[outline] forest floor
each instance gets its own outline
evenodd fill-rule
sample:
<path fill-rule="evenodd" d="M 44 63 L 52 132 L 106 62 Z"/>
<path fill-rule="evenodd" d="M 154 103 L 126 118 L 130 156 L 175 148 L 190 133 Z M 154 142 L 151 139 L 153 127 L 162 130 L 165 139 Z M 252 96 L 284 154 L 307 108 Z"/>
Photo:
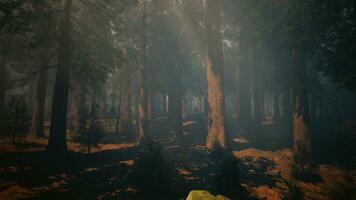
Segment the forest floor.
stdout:
<path fill-rule="evenodd" d="M 31 137 L 26 138 L 27 143 L 19 146 L 12 145 L 10 138 L 0 138 L 0 199 L 4 200 L 11 199 L 144 199 L 137 194 L 138 189 L 135 185 L 135 165 L 140 156 L 140 151 L 133 139 L 128 139 L 124 134 L 106 134 L 101 143 L 92 149 L 92 153 L 86 153 L 86 146 L 69 139 L 68 144 L 69 153 L 66 159 L 58 161 L 51 159 L 45 151 L 47 143 L 47 138 L 38 139 Z M 229 131 L 231 136 L 233 155 L 240 160 L 239 174 L 241 174 L 240 184 L 244 191 L 244 196 L 235 199 L 265 199 L 269 200 L 288 199 L 338 199 L 355 199 L 356 190 L 355 143 L 355 129 L 341 126 L 331 126 L 315 129 L 313 137 L 313 154 L 315 162 L 314 175 L 301 180 L 292 179 L 292 153 L 290 149 L 281 144 L 283 140 L 277 133 L 281 131 L 271 122 L 266 122 L 259 136 L 249 135 L 241 128 L 230 126 Z M 157 131 L 152 133 L 154 139 L 162 144 L 164 158 L 173 166 L 178 178 L 175 183 L 171 198 L 158 198 L 162 199 L 184 199 L 188 194 L 190 190 L 196 189 L 213 190 L 214 174 L 211 170 L 211 161 L 205 149 L 202 131 L 204 126 L 193 117 L 185 119 L 184 126 L 185 135 L 178 143 L 173 135 L 163 131 L 162 124 L 156 123 L 152 129 Z M 160 173 L 154 178 L 160 179 Z M 62 166 L 59 170 L 58 165 Z M 233 134 L 236 130 L 237 134 Z"/>

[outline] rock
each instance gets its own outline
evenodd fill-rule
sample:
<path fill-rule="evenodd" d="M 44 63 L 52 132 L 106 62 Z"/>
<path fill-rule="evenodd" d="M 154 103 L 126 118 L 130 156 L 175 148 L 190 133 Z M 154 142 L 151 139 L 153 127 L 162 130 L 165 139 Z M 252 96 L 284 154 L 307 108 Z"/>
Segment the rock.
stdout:
<path fill-rule="evenodd" d="M 203 190 L 194 190 L 190 192 L 186 200 L 231 200 L 221 195 L 215 196 L 211 194 L 207 191 Z"/>

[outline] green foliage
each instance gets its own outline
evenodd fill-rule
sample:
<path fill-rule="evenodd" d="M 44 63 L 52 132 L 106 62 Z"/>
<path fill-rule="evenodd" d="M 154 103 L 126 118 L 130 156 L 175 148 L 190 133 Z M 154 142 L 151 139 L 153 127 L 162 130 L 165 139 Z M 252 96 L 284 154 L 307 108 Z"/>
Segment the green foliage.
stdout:
<path fill-rule="evenodd" d="M 122 13 L 126 2 L 112 1 L 108 1 L 105 3 L 102 1 L 94 1 L 90 2 L 83 2 L 77 7 L 78 17 L 77 26 L 74 27 L 73 34 L 73 42 L 74 58 L 72 64 L 72 75 L 74 79 L 83 81 L 89 85 L 89 87 L 93 89 L 98 87 L 107 80 L 108 74 L 113 73 L 125 62 L 123 50 L 124 50 L 123 43 L 128 42 L 123 40 L 124 36 L 120 34 L 126 27 L 119 17 Z"/>
<path fill-rule="evenodd" d="M 30 121 L 30 115 L 26 101 L 25 97 L 23 96 L 13 96 L 9 102 L 6 108 L 5 117 L 5 130 L 13 135 L 13 137 L 18 136 L 23 136 L 28 133 L 29 129 Z"/>
<path fill-rule="evenodd" d="M 27 0 L 4 0 L 0 2 L 0 35 L 6 33 L 14 34 L 15 33 L 22 32 L 28 30 L 28 25 L 30 21 L 29 14 L 29 12 L 24 9 L 23 6 Z"/>

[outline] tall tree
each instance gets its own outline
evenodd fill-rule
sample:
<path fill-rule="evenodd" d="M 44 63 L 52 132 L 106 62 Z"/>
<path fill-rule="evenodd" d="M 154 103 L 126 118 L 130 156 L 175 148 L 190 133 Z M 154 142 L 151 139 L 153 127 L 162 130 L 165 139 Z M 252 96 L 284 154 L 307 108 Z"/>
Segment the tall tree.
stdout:
<path fill-rule="evenodd" d="M 0 58 L 0 131 L 3 126 L 3 117 L 4 113 L 3 112 L 5 108 L 5 96 L 6 88 L 7 80 L 6 82 L 7 77 L 7 73 L 6 69 L 7 61 L 6 55 L 2 54 L 2 55 Z"/>
<path fill-rule="evenodd" d="M 294 70 L 293 99 L 293 143 L 294 159 L 296 168 L 299 173 L 303 173 L 309 170 L 311 161 L 311 155 L 310 132 L 309 116 L 308 103 L 307 82 L 306 65 L 306 58 L 304 46 L 299 43 L 294 51 Z"/>
<path fill-rule="evenodd" d="M 66 136 L 66 127 L 67 109 L 69 88 L 70 72 L 71 50 L 71 20 L 72 0 L 61 0 L 60 21 L 60 33 L 58 47 L 58 62 L 56 78 L 53 97 L 52 113 L 51 122 L 50 134 L 48 148 L 48 152 L 58 155 L 63 155 L 67 151 Z"/>
<path fill-rule="evenodd" d="M 278 87 L 276 90 L 278 91 L 274 91 L 274 104 L 273 108 L 274 106 L 274 112 L 273 110 L 274 114 L 273 117 L 274 121 L 276 121 L 280 120 L 281 116 L 280 115 L 280 95 L 278 89 L 279 91 Z"/>
<path fill-rule="evenodd" d="M 41 65 L 37 83 L 36 93 L 33 105 L 32 116 L 32 121 L 31 128 L 30 132 L 38 137 L 44 137 L 44 123 L 45 105 L 48 77 L 48 66 L 50 58 L 49 57 L 45 52 L 42 56 Z"/>
<path fill-rule="evenodd" d="M 252 52 L 252 48 L 248 42 L 247 39 L 248 39 L 247 35 L 248 33 L 246 29 L 247 26 L 241 26 L 240 29 L 239 42 L 239 46 L 240 52 L 244 52 L 241 55 L 240 59 L 239 68 L 239 101 L 240 99 L 239 106 L 239 117 L 240 121 L 244 123 L 248 123 L 251 119 L 251 74 L 250 63 L 251 65 L 250 53 Z"/>
<path fill-rule="evenodd" d="M 139 132 L 138 139 L 140 140 L 144 138 L 146 133 L 147 133 L 147 121 L 148 117 L 147 106 L 148 108 L 147 101 L 147 88 L 146 57 L 146 17 L 145 0 L 139 0 L 139 7 L 142 19 L 141 18 L 141 23 L 142 23 L 140 32 L 141 46 L 141 61 L 139 69 L 141 84 L 140 82 L 139 97 Z"/>
<path fill-rule="evenodd" d="M 264 93 L 262 85 L 263 81 L 262 82 L 264 73 L 263 75 L 262 63 L 263 65 L 262 59 L 263 51 L 262 47 L 260 48 L 255 50 L 255 53 L 253 54 L 254 62 L 252 68 L 254 76 L 253 77 L 253 86 L 254 114 L 254 118 L 255 126 L 260 126 L 264 117 L 264 104 L 263 100 L 264 96 Z"/>
<path fill-rule="evenodd" d="M 131 108 L 132 104 L 131 103 L 131 73 L 130 69 L 126 67 L 123 71 L 124 75 L 124 77 L 120 80 L 122 80 L 121 87 L 122 90 L 121 95 L 120 106 L 121 118 L 120 131 L 127 132 L 131 130 L 132 130 L 132 125 Z"/>
<path fill-rule="evenodd" d="M 181 80 L 177 80 L 173 82 L 178 84 L 168 92 L 169 99 L 168 104 L 168 114 L 169 122 L 171 130 L 175 133 L 176 137 L 178 137 L 182 136 L 183 131 L 183 127 L 182 125 L 183 121 L 182 114 L 183 107 L 182 102 L 182 91 L 181 86 L 179 82 Z"/>
<path fill-rule="evenodd" d="M 206 142 L 206 146 L 208 150 L 213 150 L 217 146 L 227 149 L 227 141 L 225 133 L 225 119 L 226 117 L 224 89 L 223 66 L 223 54 L 221 32 L 221 24 L 220 20 L 221 16 L 222 2 L 221 0 L 206 0 L 207 12 L 206 28 L 207 34 L 207 52 L 206 67 L 208 87 L 207 91 L 208 97 L 208 133 Z"/>

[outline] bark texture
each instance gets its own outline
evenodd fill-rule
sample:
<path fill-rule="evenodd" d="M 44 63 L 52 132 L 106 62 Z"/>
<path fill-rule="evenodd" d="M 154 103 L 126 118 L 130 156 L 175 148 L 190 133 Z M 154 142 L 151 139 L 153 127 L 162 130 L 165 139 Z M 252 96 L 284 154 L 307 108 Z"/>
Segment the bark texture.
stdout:
<path fill-rule="evenodd" d="M 208 87 L 207 95 L 208 93 L 208 133 L 206 141 L 206 146 L 208 150 L 212 150 L 216 147 L 227 149 L 227 142 L 225 132 L 225 120 L 226 116 L 224 90 L 223 67 L 223 54 L 220 25 L 221 26 L 220 18 L 221 18 L 222 1 L 218 0 L 207 0 L 207 20 L 206 24 L 207 34 L 207 42 L 208 44 L 206 66 Z"/>
<path fill-rule="evenodd" d="M 4 127 L 3 120 L 4 116 L 5 104 L 5 97 L 7 80 L 6 65 L 7 63 L 6 56 L 2 56 L 1 58 L 0 56 L 0 130 Z"/>
<path fill-rule="evenodd" d="M 139 70 L 141 83 L 140 82 L 139 97 L 139 131 L 138 140 L 142 140 L 146 135 L 147 131 L 148 108 L 147 102 L 147 73 L 145 67 L 146 69 L 145 63 L 146 65 L 146 17 L 145 4 L 145 0 L 139 0 L 139 8 L 141 12 L 141 18 L 142 16 L 141 24 L 142 22 L 141 29 L 141 62 Z"/>
<path fill-rule="evenodd" d="M 62 9 L 61 10 L 60 34 L 58 48 L 58 62 L 56 78 L 54 90 L 52 110 L 51 124 L 49 142 L 48 147 L 48 151 L 53 154 L 58 155 L 62 155 L 67 152 L 66 135 L 66 122 L 67 112 L 70 72 L 71 48 L 71 16 L 72 0 L 62 0 L 61 5 Z"/>
<path fill-rule="evenodd" d="M 263 76 L 261 68 L 262 68 L 262 58 L 258 59 L 257 58 L 253 65 L 253 74 L 254 74 L 253 78 L 254 78 L 253 82 L 253 86 L 254 114 L 254 121 L 258 127 L 259 126 L 260 126 L 264 117 L 264 111 L 263 96 L 264 94 L 262 86 L 262 78 Z M 262 54 L 262 50 L 257 51 Z"/>
<path fill-rule="evenodd" d="M 280 96 L 278 91 L 277 90 L 274 94 L 274 117 L 273 115 L 274 121 L 279 121 L 281 117 L 280 114 Z"/>
<path fill-rule="evenodd" d="M 78 104 L 79 106 L 78 110 L 79 126 L 79 130 L 82 131 L 86 131 L 86 120 L 88 112 L 88 109 L 86 104 L 87 100 L 87 96 L 88 90 L 86 85 L 84 81 L 80 81 L 79 94 L 79 100 Z"/>
<path fill-rule="evenodd" d="M 247 36 L 243 28 L 240 32 L 240 38 L 241 36 L 239 48 L 242 53 L 241 59 L 239 65 L 239 105 L 239 116 L 240 122 L 246 124 L 251 121 L 252 116 L 251 109 L 251 71 L 249 67 L 250 61 L 250 54 L 251 48 L 250 50 L 249 45 L 246 40 L 247 40 Z"/>
<path fill-rule="evenodd" d="M 45 106 L 47 90 L 48 74 L 48 69 L 47 71 L 49 61 L 49 57 L 45 55 L 44 54 L 44 58 L 42 58 L 42 62 L 40 72 L 38 78 L 36 90 L 36 94 L 34 100 L 32 113 L 31 134 L 36 135 L 36 137 L 44 137 L 44 124 Z"/>
<path fill-rule="evenodd" d="M 306 70 L 306 61 L 304 49 L 302 46 L 298 46 L 295 51 L 294 60 L 294 85 L 293 96 L 293 141 L 294 159 L 296 168 L 299 173 L 304 173 L 310 168 L 311 158 L 310 131 L 309 119 L 308 102 Z"/>
<path fill-rule="evenodd" d="M 122 94 L 121 97 L 122 98 L 120 106 L 121 106 L 121 110 L 120 108 L 121 114 L 121 124 L 120 131 L 125 132 L 127 132 L 131 130 L 132 126 L 131 107 L 131 77 L 128 71 L 124 72 L 127 74 L 123 80 L 122 88 L 123 88 Z"/>
<path fill-rule="evenodd" d="M 182 101 L 182 97 L 180 89 L 176 90 L 171 90 L 169 91 L 168 114 L 169 122 L 171 131 L 173 131 L 177 137 L 181 136 L 183 132 L 183 128 L 182 124 L 183 124 L 182 112 L 183 108 Z"/>

